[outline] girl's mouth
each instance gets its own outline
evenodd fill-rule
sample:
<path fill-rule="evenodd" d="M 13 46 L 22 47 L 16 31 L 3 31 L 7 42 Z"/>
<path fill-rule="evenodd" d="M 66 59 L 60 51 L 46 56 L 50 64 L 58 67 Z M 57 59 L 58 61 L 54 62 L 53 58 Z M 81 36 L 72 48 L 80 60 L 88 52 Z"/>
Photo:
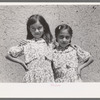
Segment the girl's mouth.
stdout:
<path fill-rule="evenodd" d="M 61 44 L 68 45 L 66 44 L 68 43 L 64 42 Z"/>
<path fill-rule="evenodd" d="M 40 33 L 36 33 L 35 35 L 40 35 Z"/>
<path fill-rule="evenodd" d="M 35 36 L 41 36 L 40 32 L 39 34 L 35 34 Z"/>

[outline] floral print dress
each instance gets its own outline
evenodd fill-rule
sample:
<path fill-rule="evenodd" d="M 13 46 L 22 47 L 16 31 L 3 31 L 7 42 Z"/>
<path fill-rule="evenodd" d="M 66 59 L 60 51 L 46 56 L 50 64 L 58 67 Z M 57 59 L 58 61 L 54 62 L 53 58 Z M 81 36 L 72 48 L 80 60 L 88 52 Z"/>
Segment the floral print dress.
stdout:
<path fill-rule="evenodd" d="M 16 57 L 20 56 L 24 54 L 25 60 L 26 65 L 27 63 L 28 70 L 25 74 L 24 78 L 23 79 L 24 82 L 54 82 L 53 72 L 51 66 L 51 62 L 47 59 L 51 59 L 52 58 L 51 55 L 51 51 L 49 47 L 48 45 L 47 47 L 47 44 L 44 39 L 41 39 L 37 41 L 33 40 L 25 40 L 28 42 L 24 45 L 19 45 L 9 48 L 11 49 L 7 52 L 14 57 Z"/>
<path fill-rule="evenodd" d="M 82 64 L 82 61 L 85 61 L 91 56 L 90 53 L 87 52 L 80 48 L 79 46 L 75 45 L 71 46 L 71 44 L 68 48 L 63 51 L 55 49 L 53 51 L 53 65 L 55 82 L 82 82 L 82 81 L 77 72 L 77 69 L 79 65 L 78 65 L 80 61 Z"/>

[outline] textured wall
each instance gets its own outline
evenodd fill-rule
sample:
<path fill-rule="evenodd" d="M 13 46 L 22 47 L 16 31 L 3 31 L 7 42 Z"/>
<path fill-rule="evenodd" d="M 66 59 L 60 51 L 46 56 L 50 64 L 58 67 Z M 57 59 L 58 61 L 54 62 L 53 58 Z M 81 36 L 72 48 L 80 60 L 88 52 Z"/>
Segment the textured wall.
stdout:
<path fill-rule="evenodd" d="M 28 18 L 29 17 L 33 14 L 40 14 L 44 16 L 44 17 L 47 21 L 50 27 L 51 31 L 54 37 L 54 31 L 55 27 L 59 24 L 66 23 L 71 26 L 74 32 L 73 37 L 73 41 L 72 42 L 80 46 L 86 50 L 87 51 L 91 53 L 94 59 L 94 63 L 93 63 L 87 67 L 82 70 L 82 79 L 86 82 L 100 82 L 100 52 L 99 54 L 100 50 L 100 6 L 98 5 L 40 5 L 42 6 L 36 5 L 0 5 L 0 82 L 21 82 L 25 72 L 22 66 L 16 63 L 14 63 L 6 59 L 5 56 L 7 53 L 8 49 L 12 46 L 17 45 L 21 40 L 26 38 L 26 33 L 27 35 L 26 28 L 26 22 Z"/>

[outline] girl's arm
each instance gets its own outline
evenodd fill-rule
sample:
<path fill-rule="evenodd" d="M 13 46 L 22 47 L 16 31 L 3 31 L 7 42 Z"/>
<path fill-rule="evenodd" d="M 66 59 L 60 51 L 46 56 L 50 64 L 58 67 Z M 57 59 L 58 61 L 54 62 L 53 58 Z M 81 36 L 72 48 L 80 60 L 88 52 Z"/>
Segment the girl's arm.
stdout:
<path fill-rule="evenodd" d="M 74 48 L 77 52 L 77 54 L 79 62 L 82 62 L 79 66 L 77 70 L 79 75 L 81 74 L 81 70 L 85 67 L 89 65 L 93 62 L 93 59 L 90 53 L 84 50 L 78 46 L 76 45 L 74 45 Z"/>
<path fill-rule="evenodd" d="M 25 70 L 26 71 L 28 71 L 28 69 L 25 63 L 26 62 L 24 62 L 21 60 L 17 58 L 13 57 L 9 54 L 7 54 L 6 57 L 8 59 L 11 61 L 21 64 Z"/>
<path fill-rule="evenodd" d="M 92 56 L 91 56 L 85 61 L 84 62 L 84 63 L 78 67 L 78 74 L 80 75 L 81 74 L 81 70 L 85 67 L 89 65 L 94 61 Z"/>

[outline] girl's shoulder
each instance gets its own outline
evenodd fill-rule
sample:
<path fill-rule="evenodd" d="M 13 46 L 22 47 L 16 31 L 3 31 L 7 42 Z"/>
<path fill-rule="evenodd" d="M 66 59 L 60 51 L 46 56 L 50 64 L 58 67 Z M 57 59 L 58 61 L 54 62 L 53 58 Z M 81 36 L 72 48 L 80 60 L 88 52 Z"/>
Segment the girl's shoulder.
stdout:
<path fill-rule="evenodd" d="M 89 55 L 90 57 L 91 54 L 82 48 L 78 45 L 75 44 L 71 46 L 76 50 L 77 53 L 83 55 L 84 54 L 85 55 Z"/>
<path fill-rule="evenodd" d="M 41 38 L 38 40 L 34 39 L 30 40 L 30 42 L 41 43 L 46 43 L 46 41 L 42 38 Z"/>
<path fill-rule="evenodd" d="M 75 44 L 71 44 L 71 47 L 76 50 L 81 49 L 81 47 L 79 45 Z"/>
<path fill-rule="evenodd" d="M 23 41 L 19 42 L 18 46 L 24 46 L 32 41 L 30 40 L 21 40 Z"/>
<path fill-rule="evenodd" d="M 56 47 L 52 50 L 56 53 L 66 54 L 67 52 L 67 54 L 73 51 L 74 50 L 74 46 L 70 46 L 64 50 L 63 50 L 57 46 L 58 47 Z"/>

